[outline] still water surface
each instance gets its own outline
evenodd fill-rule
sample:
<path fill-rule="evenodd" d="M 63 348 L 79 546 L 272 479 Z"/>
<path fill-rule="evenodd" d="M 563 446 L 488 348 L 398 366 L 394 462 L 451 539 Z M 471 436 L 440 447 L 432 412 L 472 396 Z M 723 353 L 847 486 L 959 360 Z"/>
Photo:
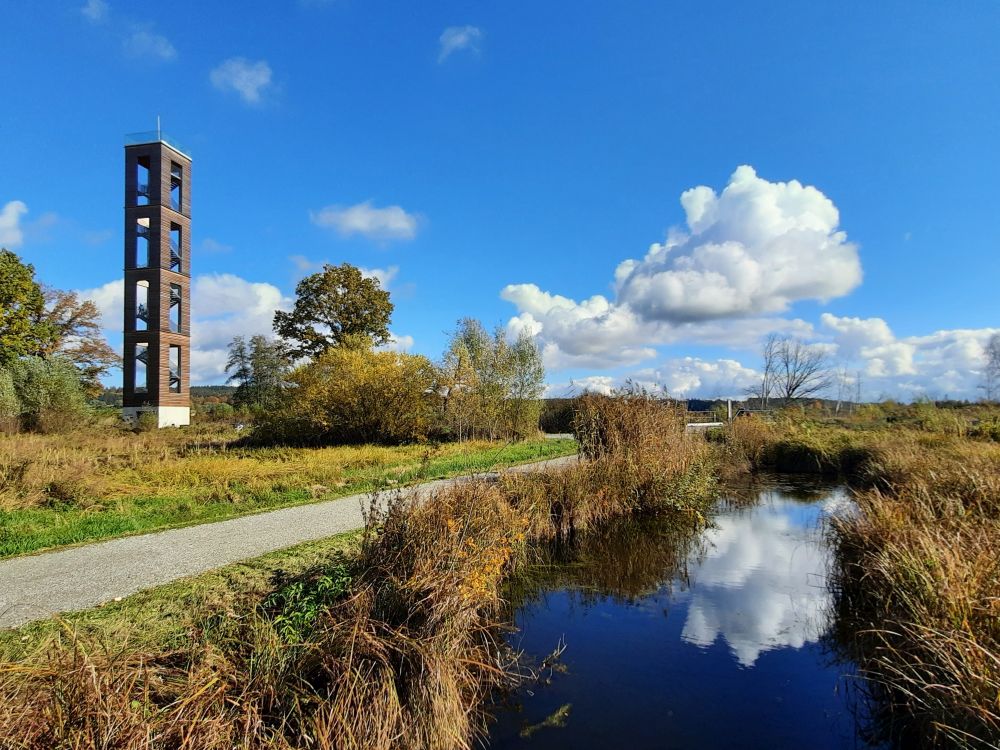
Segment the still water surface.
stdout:
<path fill-rule="evenodd" d="M 628 522 L 574 545 L 536 575 L 516 615 L 515 645 L 540 662 L 562 640 L 566 646 L 556 670 L 542 670 L 547 679 L 520 692 L 500 713 L 491 733 L 490 748 L 748 748 L 866 748 L 857 731 L 854 665 L 838 658 L 828 636 L 832 615 L 827 579 L 831 554 L 824 540 L 826 518 L 851 506 L 846 489 L 803 482 L 767 484 L 739 502 L 723 502 L 708 531 L 680 530 L 652 522 Z"/>

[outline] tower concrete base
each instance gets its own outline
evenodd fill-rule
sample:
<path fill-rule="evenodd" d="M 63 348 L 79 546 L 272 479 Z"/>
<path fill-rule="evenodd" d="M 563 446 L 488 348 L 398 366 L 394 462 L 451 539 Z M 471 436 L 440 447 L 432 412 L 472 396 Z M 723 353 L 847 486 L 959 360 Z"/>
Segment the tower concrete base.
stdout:
<path fill-rule="evenodd" d="M 146 413 L 153 413 L 157 419 L 157 427 L 186 426 L 190 424 L 190 407 L 166 406 L 158 407 L 123 407 L 122 416 L 124 420 L 133 424 L 137 423 L 141 414 Z"/>

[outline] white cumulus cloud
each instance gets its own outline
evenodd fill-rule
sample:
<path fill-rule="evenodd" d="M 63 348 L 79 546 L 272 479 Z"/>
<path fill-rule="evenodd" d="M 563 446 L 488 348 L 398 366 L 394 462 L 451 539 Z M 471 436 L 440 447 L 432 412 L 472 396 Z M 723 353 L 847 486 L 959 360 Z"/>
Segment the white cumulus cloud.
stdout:
<path fill-rule="evenodd" d="M 594 393 L 609 395 L 617 388 L 621 386 L 619 380 L 611 376 L 588 376 L 564 382 L 546 385 L 543 395 L 544 398 L 568 398 L 578 396 L 585 393 Z"/>
<path fill-rule="evenodd" d="M 350 206 L 332 205 L 310 213 L 310 220 L 318 226 L 333 229 L 342 236 L 360 235 L 377 240 L 412 240 L 416 235 L 419 223 L 417 216 L 406 211 L 398 205 L 392 205 L 381 208 L 375 207 L 370 200 Z"/>
<path fill-rule="evenodd" d="M 706 360 L 691 356 L 669 359 L 655 368 L 636 371 L 632 376 L 633 380 L 643 385 L 660 387 L 672 396 L 682 398 L 725 398 L 742 399 L 748 388 L 759 383 L 761 373 L 733 359 Z"/>
<path fill-rule="evenodd" d="M 11 250 L 21 245 L 23 241 L 23 230 L 20 224 L 21 217 L 29 211 L 25 202 L 14 200 L 6 203 L 0 213 L 0 246 Z"/>
<path fill-rule="evenodd" d="M 977 399 L 985 361 L 985 347 L 993 333 L 1000 333 L 1000 328 L 962 329 L 939 330 L 930 334 L 898 338 L 884 319 L 876 318 L 839 317 L 825 312 L 821 317 L 822 328 L 831 336 L 836 358 L 842 366 L 861 371 L 864 394 L 871 398 L 885 394 L 904 399 L 923 396 Z"/>
<path fill-rule="evenodd" d="M 755 370 L 733 359 L 708 360 L 691 356 L 667 359 L 654 367 L 635 370 L 620 376 L 591 375 L 547 386 L 546 397 L 567 397 L 586 392 L 609 393 L 624 386 L 628 381 L 651 392 L 663 394 L 678 398 L 725 398 L 742 399 L 747 389 L 759 382 L 760 374 Z"/>
<path fill-rule="evenodd" d="M 468 50 L 474 52 L 478 52 L 483 33 L 478 27 L 470 25 L 447 27 L 440 36 L 439 41 L 440 46 L 438 62 L 442 63 L 452 54 L 461 50 Z"/>
<path fill-rule="evenodd" d="M 382 289 L 388 289 L 390 284 L 398 274 L 399 270 L 399 266 L 393 265 L 385 269 L 377 268 L 370 268 L 360 267 L 359 269 L 363 276 L 370 278 L 376 279 L 379 283 Z"/>
<path fill-rule="evenodd" d="M 686 215 L 687 230 L 672 230 L 664 243 L 654 244 L 642 260 L 625 260 L 615 272 L 618 303 L 625 303 L 645 318 L 675 323 L 784 312 L 795 301 L 809 299 L 824 301 L 847 294 L 861 282 L 861 266 L 856 247 L 839 228 L 839 214 L 832 201 L 816 188 L 795 182 L 770 182 L 759 177 L 750 166 L 739 166 L 720 195 L 703 185 L 684 192 L 680 199 Z"/>
<path fill-rule="evenodd" d="M 176 50 L 170 41 L 164 36 L 145 30 L 138 30 L 126 37 L 123 43 L 126 54 L 134 58 L 151 59 L 165 62 L 172 60 L 176 57 Z"/>
<path fill-rule="evenodd" d="M 266 60 L 252 61 L 242 57 L 233 57 L 222 62 L 210 72 L 209 77 L 213 86 L 222 91 L 231 91 L 237 93 L 246 103 L 255 104 L 260 102 L 263 94 L 272 84 L 272 69 Z"/>
<path fill-rule="evenodd" d="M 414 344 L 414 338 L 410 335 L 401 335 L 390 332 L 389 340 L 378 349 L 403 353 L 409 352 L 412 348 Z"/>
<path fill-rule="evenodd" d="M 652 245 L 644 259 L 621 261 L 614 274 L 615 296 L 594 295 L 580 302 L 542 289 L 531 283 L 507 285 L 500 296 L 516 306 L 519 314 L 507 324 L 512 331 L 528 329 L 538 337 L 549 367 L 613 367 L 633 364 L 656 356 L 654 346 L 682 341 L 752 347 L 758 337 L 773 332 L 805 337 L 812 336 L 812 326 L 804 321 L 779 318 L 795 301 L 826 300 L 847 294 L 861 282 L 861 266 L 856 247 L 839 228 L 839 214 L 834 204 L 816 188 L 795 182 L 770 182 L 759 177 L 750 166 L 738 167 L 720 194 L 703 185 L 684 192 L 680 200 L 686 216 L 686 227 L 670 229 L 665 242 Z"/>
<path fill-rule="evenodd" d="M 513 284 L 501 290 L 501 298 L 514 304 L 521 312 L 508 321 L 507 327 L 512 336 L 524 330 L 536 336 L 547 368 L 556 370 L 570 367 L 607 368 L 632 365 L 654 358 L 657 345 L 687 341 L 744 347 L 753 346 L 758 338 L 773 331 L 807 338 L 812 335 L 812 326 L 801 320 L 766 317 L 726 320 L 693 321 L 676 324 L 643 318 L 628 305 L 613 302 L 602 295 L 595 295 L 581 302 L 543 291 L 536 284 Z"/>

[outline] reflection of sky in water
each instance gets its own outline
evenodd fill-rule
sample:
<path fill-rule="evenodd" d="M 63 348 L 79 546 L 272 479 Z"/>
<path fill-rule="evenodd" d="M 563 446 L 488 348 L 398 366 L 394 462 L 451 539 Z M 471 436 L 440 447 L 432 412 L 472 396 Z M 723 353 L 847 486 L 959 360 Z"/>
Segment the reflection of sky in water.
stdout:
<path fill-rule="evenodd" d="M 692 644 L 708 648 L 721 636 L 741 666 L 752 667 L 762 652 L 783 647 L 801 648 L 804 644 L 818 641 L 826 627 L 831 595 L 825 586 L 827 551 L 820 545 L 820 521 L 825 509 L 832 510 L 847 501 L 843 495 L 830 497 L 821 505 L 807 505 L 769 493 L 758 506 L 750 510 L 722 515 L 716 519 L 716 527 L 706 533 L 707 548 L 703 560 L 691 569 L 693 583 L 682 638 Z"/>
<path fill-rule="evenodd" d="M 823 543 L 823 518 L 851 506 L 844 492 L 816 486 L 807 480 L 760 493 L 760 503 L 742 509 L 722 508 L 682 576 L 665 554 L 659 587 L 657 564 L 646 557 L 640 561 L 621 550 L 602 561 L 615 569 L 596 576 L 586 567 L 568 567 L 566 577 L 518 610 L 515 646 L 540 659 L 562 641 L 567 646 L 561 660 L 566 670 L 517 694 L 513 707 L 500 712 L 490 734 L 490 749 L 601 750 L 624 747 L 633 750 L 767 750 L 807 747 L 811 750 L 856 750 L 869 747 L 857 734 L 848 691 L 854 664 L 836 660 L 821 637 L 828 621 L 829 594 L 824 587 L 829 551 Z M 620 546 L 642 556 L 664 552 L 646 537 Z M 618 588 L 601 585 L 634 575 L 638 596 L 621 596 Z M 543 722 L 569 705 L 564 727 L 555 728 Z M 536 733 L 525 736 L 525 727 L 536 727 Z"/>

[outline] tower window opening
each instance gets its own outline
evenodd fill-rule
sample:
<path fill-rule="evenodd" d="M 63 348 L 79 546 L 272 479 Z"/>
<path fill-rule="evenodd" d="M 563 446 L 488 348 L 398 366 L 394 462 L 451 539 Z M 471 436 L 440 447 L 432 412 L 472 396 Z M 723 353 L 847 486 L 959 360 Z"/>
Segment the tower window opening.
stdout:
<path fill-rule="evenodd" d="M 181 226 L 175 223 L 171 223 L 170 228 L 170 270 L 180 272 L 182 259 L 181 254 Z"/>
<path fill-rule="evenodd" d="M 136 182 L 136 205 L 140 206 L 149 205 L 150 201 L 150 156 L 139 156 L 137 159 Z"/>
<path fill-rule="evenodd" d="M 182 203 L 182 192 L 183 174 L 181 165 L 171 161 L 170 198 L 170 205 L 173 210 L 180 211 Z"/>
<path fill-rule="evenodd" d="M 135 266 L 141 268 L 150 266 L 150 218 L 138 218 L 136 225 L 136 251 Z"/>
<path fill-rule="evenodd" d="M 182 297 L 181 286 L 177 284 L 170 284 L 169 328 L 171 332 L 180 332 L 181 324 L 181 311 Z"/>
<path fill-rule="evenodd" d="M 148 330 L 149 326 L 148 294 L 149 290 L 149 285 L 147 281 L 139 281 L 136 283 L 135 296 L 135 330 L 139 331 Z"/>
<path fill-rule="evenodd" d="M 181 347 L 178 345 L 170 345 L 168 359 L 169 385 L 169 391 L 175 393 L 181 393 Z"/>
<path fill-rule="evenodd" d="M 133 391 L 137 393 L 145 393 L 148 389 L 148 357 L 149 351 L 148 344 L 140 343 L 135 344 Z"/>

